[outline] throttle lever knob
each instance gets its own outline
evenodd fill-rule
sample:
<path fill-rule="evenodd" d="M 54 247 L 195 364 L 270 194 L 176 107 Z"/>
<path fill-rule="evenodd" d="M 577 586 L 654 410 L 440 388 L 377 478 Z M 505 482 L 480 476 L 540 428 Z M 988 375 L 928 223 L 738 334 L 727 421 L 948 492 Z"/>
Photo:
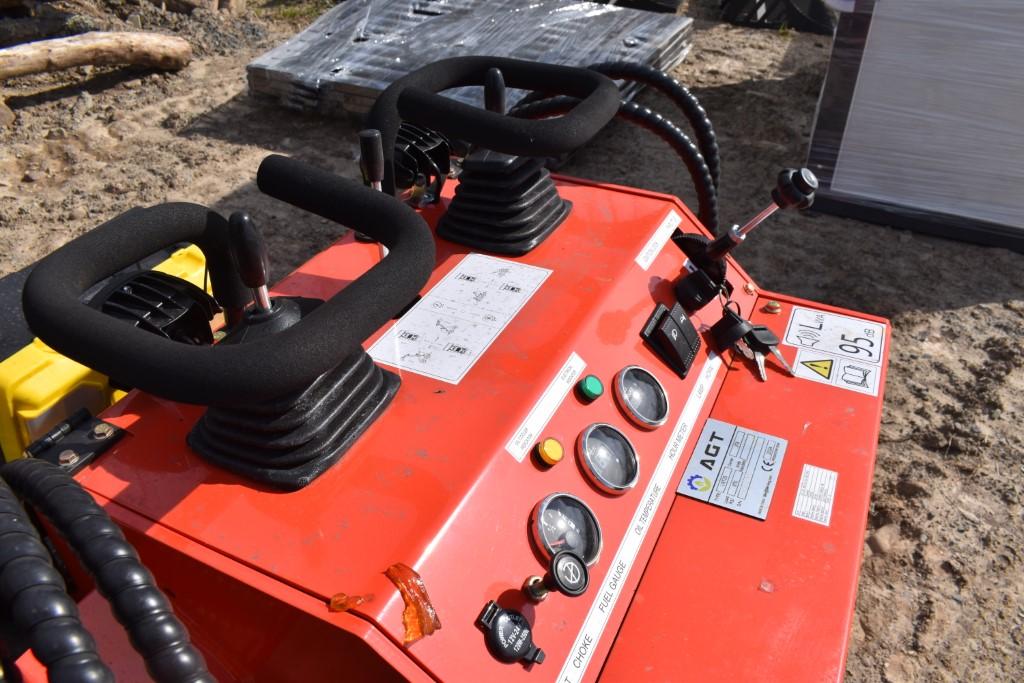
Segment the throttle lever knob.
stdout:
<path fill-rule="evenodd" d="M 810 169 L 801 168 L 799 169 L 784 169 L 778 176 L 776 188 L 772 190 L 772 200 L 780 208 L 785 209 L 789 208 L 806 209 L 813 204 L 815 192 L 818 188 L 818 180 Z"/>
<path fill-rule="evenodd" d="M 269 269 L 267 248 L 261 234 L 248 214 L 243 212 L 235 212 L 230 215 L 228 223 L 228 234 L 232 259 L 242 282 L 253 291 L 254 303 L 259 310 L 265 312 L 270 310 L 271 306 L 267 286 Z"/>

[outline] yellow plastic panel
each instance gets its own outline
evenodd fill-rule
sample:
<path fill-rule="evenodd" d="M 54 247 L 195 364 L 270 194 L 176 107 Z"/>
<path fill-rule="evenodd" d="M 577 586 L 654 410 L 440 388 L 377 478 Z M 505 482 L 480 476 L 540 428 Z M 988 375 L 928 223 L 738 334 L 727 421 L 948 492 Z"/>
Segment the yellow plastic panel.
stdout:
<path fill-rule="evenodd" d="M 94 416 L 123 396 L 124 392 L 111 388 L 105 376 L 61 355 L 36 338 L 28 345 L 0 363 L 0 447 L 6 462 L 20 457 L 27 446 L 81 408 L 87 408 Z M 206 287 L 205 259 L 198 247 L 190 246 L 177 251 L 153 269 L 187 280 L 200 287 Z"/>

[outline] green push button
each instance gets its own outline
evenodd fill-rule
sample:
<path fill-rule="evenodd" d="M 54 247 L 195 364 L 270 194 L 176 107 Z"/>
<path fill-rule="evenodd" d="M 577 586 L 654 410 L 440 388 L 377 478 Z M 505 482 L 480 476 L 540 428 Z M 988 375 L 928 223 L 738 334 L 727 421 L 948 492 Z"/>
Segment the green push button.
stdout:
<path fill-rule="evenodd" d="M 593 401 L 604 393 L 604 388 L 600 379 L 594 375 L 586 375 L 577 385 L 581 395 L 588 401 Z"/>

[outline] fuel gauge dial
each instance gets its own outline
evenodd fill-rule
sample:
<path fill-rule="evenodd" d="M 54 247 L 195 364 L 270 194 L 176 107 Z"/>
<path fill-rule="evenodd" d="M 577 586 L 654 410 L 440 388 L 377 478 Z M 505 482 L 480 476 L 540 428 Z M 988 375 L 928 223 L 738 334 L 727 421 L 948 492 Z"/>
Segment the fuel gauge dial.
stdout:
<path fill-rule="evenodd" d="M 566 493 L 555 493 L 546 497 L 537 504 L 532 512 L 530 524 L 533 542 L 548 563 L 557 552 L 568 550 L 582 558 L 587 566 L 591 566 L 598 560 L 602 547 L 602 536 L 600 527 L 594 513 L 581 499 Z"/>

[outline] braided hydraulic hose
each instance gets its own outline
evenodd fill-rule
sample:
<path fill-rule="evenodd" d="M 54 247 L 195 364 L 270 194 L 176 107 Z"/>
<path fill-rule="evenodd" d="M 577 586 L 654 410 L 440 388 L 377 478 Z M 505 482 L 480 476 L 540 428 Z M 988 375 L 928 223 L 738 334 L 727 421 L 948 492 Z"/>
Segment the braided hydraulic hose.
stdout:
<path fill-rule="evenodd" d="M 715 132 L 706 112 L 696 97 L 677 80 L 661 70 L 638 63 L 615 61 L 596 64 L 586 67 L 614 79 L 638 82 L 654 88 L 670 99 L 684 115 L 694 132 L 695 141 L 707 165 L 715 188 L 719 187 L 720 165 L 719 151 Z"/>
<path fill-rule="evenodd" d="M 690 174 L 698 200 L 698 217 L 704 226 L 713 233 L 717 233 L 718 225 L 717 195 L 706 162 L 696 147 L 683 131 L 662 116 L 644 106 L 631 102 L 622 101 L 617 113 L 618 117 L 654 133 L 670 145 L 683 162 Z M 575 100 L 565 95 L 518 105 L 509 114 L 524 118 L 539 118 L 558 115 L 574 106 Z"/>
<path fill-rule="evenodd" d="M 66 540 L 95 581 L 98 590 L 110 603 L 118 620 L 127 630 L 131 643 L 144 659 L 150 675 L 160 683 L 196 683 L 214 680 L 207 670 L 202 656 L 192 645 L 186 628 L 175 616 L 165 596 L 156 586 L 153 578 L 119 528 L 85 490 L 69 475 L 56 466 L 38 459 L 26 458 L 9 463 L 1 469 L 3 477 L 15 493 L 50 522 Z"/>
<path fill-rule="evenodd" d="M 76 603 L 68 594 L 62 577 L 52 564 L 50 555 L 12 490 L 0 478 L 0 615 L 8 618 L 16 633 L 23 635 L 34 655 L 47 668 L 49 681 L 53 683 L 68 683 L 82 681 L 102 683 L 115 681 L 113 674 L 99 658 L 93 638 L 81 623 Z"/>

